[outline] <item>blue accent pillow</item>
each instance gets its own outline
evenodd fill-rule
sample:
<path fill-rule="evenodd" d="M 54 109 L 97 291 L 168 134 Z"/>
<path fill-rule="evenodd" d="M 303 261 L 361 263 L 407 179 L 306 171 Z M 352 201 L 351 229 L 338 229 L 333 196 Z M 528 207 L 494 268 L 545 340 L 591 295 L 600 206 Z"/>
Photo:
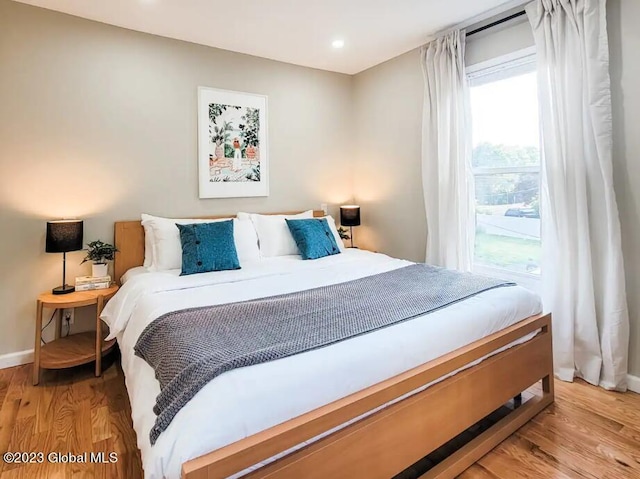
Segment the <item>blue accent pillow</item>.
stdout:
<path fill-rule="evenodd" d="M 315 259 L 341 253 L 326 219 L 304 219 L 294 220 L 286 219 L 286 222 L 299 250 L 301 255 L 304 260 Z"/>
<path fill-rule="evenodd" d="M 187 275 L 215 271 L 240 269 L 240 266 L 234 240 L 234 229 L 233 220 L 208 223 L 201 223 L 181 225 L 177 224 L 179 230 L 182 249 L 182 268 L 181 275 Z"/>

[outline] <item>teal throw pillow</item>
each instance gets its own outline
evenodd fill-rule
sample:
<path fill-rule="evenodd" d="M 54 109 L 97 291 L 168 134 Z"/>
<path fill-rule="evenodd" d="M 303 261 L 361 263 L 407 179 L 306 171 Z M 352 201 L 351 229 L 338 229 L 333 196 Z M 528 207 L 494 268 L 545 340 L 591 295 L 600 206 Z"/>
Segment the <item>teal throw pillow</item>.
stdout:
<path fill-rule="evenodd" d="M 326 219 L 320 218 L 304 219 L 294 220 L 286 219 L 286 222 L 299 250 L 303 260 L 316 259 L 340 253 L 337 243 Z"/>
<path fill-rule="evenodd" d="M 208 223 L 201 223 L 181 225 L 177 224 L 179 230 L 182 249 L 182 268 L 181 275 L 188 275 L 216 271 L 240 269 L 234 238 L 234 229 L 233 220 Z"/>

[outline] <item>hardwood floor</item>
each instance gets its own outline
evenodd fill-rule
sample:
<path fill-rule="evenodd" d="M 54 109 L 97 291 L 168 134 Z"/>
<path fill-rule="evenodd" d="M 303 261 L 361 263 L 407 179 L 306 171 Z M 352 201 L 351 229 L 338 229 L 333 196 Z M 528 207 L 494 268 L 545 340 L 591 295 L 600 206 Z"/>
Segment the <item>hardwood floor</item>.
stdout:
<path fill-rule="evenodd" d="M 73 479 L 77 478 L 138 479 L 143 477 L 135 433 L 131 427 L 130 408 L 120 367 L 112 359 L 106 361 L 103 377 L 94 378 L 92 364 L 65 371 L 45 371 L 39 386 L 31 386 L 31 364 L 0 371 L 0 451 L 44 452 L 45 464 L 6 464 L 0 460 L 0 479 Z M 577 478 L 602 479 L 640 478 L 640 395 L 611 393 L 580 382 L 569 384 L 557 381 L 556 386 L 556 403 L 543 412 L 460 476 L 462 479 Z M 45 457 L 52 452 L 67 453 L 104 452 L 107 462 L 111 452 L 118 453 L 118 462 L 114 464 L 49 464 Z"/>
<path fill-rule="evenodd" d="M 90 364 L 69 370 L 53 371 L 43 371 L 40 386 L 31 386 L 31 364 L 0 371 L 0 453 L 10 452 L 43 452 L 45 460 L 43 464 L 7 464 L 0 459 L 0 479 L 68 479 L 75 478 L 124 479 L 139 479 L 143 477 L 135 433 L 132 428 L 129 402 L 124 385 L 122 371 L 114 362 L 113 354 L 105 360 L 103 377 L 97 378 L 93 375 L 94 366 Z M 104 452 L 106 462 L 111 452 L 117 453 L 118 462 L 114 464 L 47 463 L 47 455 L 53 452 L 65 453 Z"/>

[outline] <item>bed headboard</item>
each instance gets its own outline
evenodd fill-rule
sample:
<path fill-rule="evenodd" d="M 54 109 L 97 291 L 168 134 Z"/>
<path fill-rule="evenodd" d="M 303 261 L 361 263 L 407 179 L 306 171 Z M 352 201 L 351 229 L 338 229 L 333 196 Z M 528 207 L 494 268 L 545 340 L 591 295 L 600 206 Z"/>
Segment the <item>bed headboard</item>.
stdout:
<path fill-rule="evenodd" d="M 114 279 L 119 284 L 122 276 L 131 268 L 143 265 L 144 259 L 144 230 L 139 219 L 135 221 L 121 221 L 115 222 L 114 233 L 114 239 L 115 245 L 118 250 L 115 256 L 114 265 Z M 198 217 L 198 219 L 217 219 L 234 218 L 236 215 L 223 215 L 221 216 L 212 216 Z M 322 217 L 326 215 L 323 210 L 313 210 L 314 217 Z M 288 214 L 286 215 L 301 213 L 297 212 L 274 213 L 266 213 L 269 214 Z"/>

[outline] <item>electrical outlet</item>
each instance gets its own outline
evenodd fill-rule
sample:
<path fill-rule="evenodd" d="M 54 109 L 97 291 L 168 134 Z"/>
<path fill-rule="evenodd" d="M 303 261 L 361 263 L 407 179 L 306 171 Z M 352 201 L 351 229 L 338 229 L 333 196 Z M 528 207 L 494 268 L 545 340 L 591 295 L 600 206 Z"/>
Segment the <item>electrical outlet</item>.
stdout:
<path fill-rule="evenodd" d="M 322 211 L 323 211 L 326 216 L 328 213 L 328 207 L 327 203 L 322 203 L 320 206 Z"/>
<path fill-rule="evenodd" d="M 63 309 L 62 316 L 62 318 L 63 322 L 67 322 L 70 325 L 74 324 L 74 317 L 75 309 L 73 308 L 69 308 L 67 309 Z"/>

